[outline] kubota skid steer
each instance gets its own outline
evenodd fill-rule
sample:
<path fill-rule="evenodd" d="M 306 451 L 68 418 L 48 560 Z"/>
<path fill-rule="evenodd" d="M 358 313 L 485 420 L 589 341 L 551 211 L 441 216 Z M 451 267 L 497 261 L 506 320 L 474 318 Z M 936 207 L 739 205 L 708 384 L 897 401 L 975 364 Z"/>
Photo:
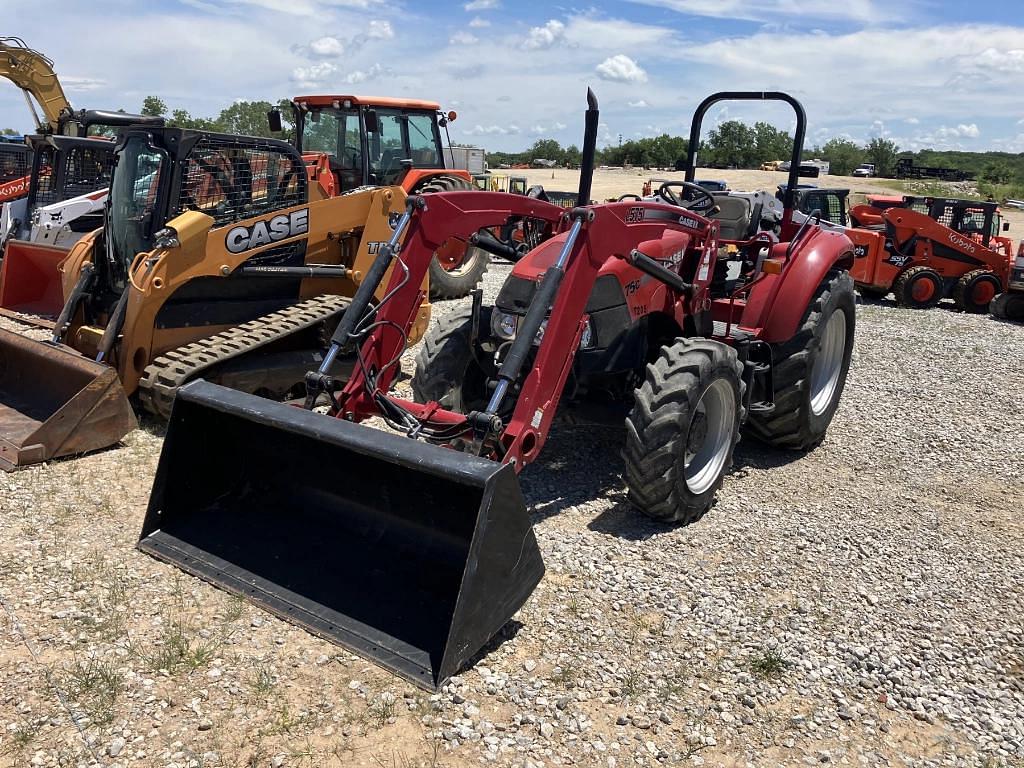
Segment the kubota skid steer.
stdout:
<path fill-rule="evenodd" d="M 539 457 L 557 410 L 589 391 L 613 409 L 634 404 L 626 425 L 626 475 L 633 504 L 658 519 L 690 522 L 706 512 L 721 484 L 745 418 L 758 436 L 778 445 L 807 449 L 821 441 L 838 404 L 852 350 L 854 307 L 852 282 L 843 270 L 852 262 L 852 244 L 843 234 L 792 221 L 792 196 L 787 196 L 782 243 L 761 232 L 733 242 L 741 276 L 727 281 L 718 221 L 682 207 L 644 201 L 564 208 L 527 197 L 485 191 L 413 196 L 337 329 L 321 367 L 307 375 L 305 409 L 263 400 L 200 381 L 182 388 L 176 399 L 138 547 L 252 601 L 429 688 L 435 688 L 467 662 L 520 607 L 543 574 L 543 565 L 515 474 Z M 422 283 L 435 249 L 453 235 L 462 241 L 514 218 L 544 221 L 556 234 L 521 259 L 500 293 L 500 307 L 482 307 L 479 293 L 456 333 L 441 325 L 424 348 L 447 350 L 417 364 L 415 403 L 388 393 L 424 293 Z M 806 123 L 801 105 L 782 93 L 740 93 L 709 96 L 695 115 L 690 167 L 695 169 L 701 119 L 712 104 L 729 98 L 785 100 L 797 110 L 797 159 Z M 579 200 L 589 200 L 598 121 L 597 100 L 589 93 Z M 331 376 L 331 361 L 352 348 L 358 362 L 346 384 Z M 379 416 L 400 435 L 352 423 Z M 376 286 L 386 286 L 381 302 L 371 302 Z M 327 401 L 330 416 L 311 410 Z"/>
<path fill-rule="evenodd" d="M 29 187 L 31 160 L 31 151 L 22 137 L 17 143 L 4 137 L 0 139 L 0 205 L 27 196 Z"/>
<path fill-rule="evenodd" d="M 15 333 L 0 330 L 0 470 L 113 445 L 136 425 L 128 397 L 159 418 L 166 418 L 178 387 L 199 375 L 248 392 L 279 398 L 301 389 L 305 371 L 319 363 L 329 335 L 381 247 L 393 235 L 389 222 L 405 208 L 402 187 L 369 188 L 340 197 L 309 202 L 302 156 L 286 142 L 189 130 L 139 127 L 123 130 L 117 145 L 117 160 L 103 228 L 86 235 L 70 251 L 12 241 L 0 272 L 0 309 L 53 330 L 52 343 L 33 342 Z M 429 304 L 424 304 L 412 334 L 423 333 L 429 317 Z"/>

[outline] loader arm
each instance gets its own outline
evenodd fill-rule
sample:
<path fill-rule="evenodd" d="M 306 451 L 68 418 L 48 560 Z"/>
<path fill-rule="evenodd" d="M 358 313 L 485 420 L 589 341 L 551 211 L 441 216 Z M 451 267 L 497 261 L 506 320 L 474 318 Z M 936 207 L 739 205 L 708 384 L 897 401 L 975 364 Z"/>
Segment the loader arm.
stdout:
<path fill-rule="evenodd" d="M 1009 260 L 1008 256 L 991 249 L 969 236 L 955 231 L 923 213 L 909 208 L 889 208 L 881 214 L 891 234 L 895 247 L 902 252 L 922 258 L 936 257 L 965 263 L 995 271 L 1002 279 L 1007 273 Z"/>
<path fill-rule="evenodd" d="M 501 193 L 460 192 L 429 196 L 426 209 L 413 213 L 401 257 L 409 270 L 407 278 L 401 270 L 394 270 L 386 293 L 394 295 L 372 317 L 373 329 L 360 346 L 360 364 L 338 396 L 332 413 L 342 419 L 358 421 L 387 412 L 389 405 L 398 403 L 402 411 L 444 432 L 446 426 L 454 433 L 472 430 L 471 422 L 478 414 L 459 414 L 436 406 L 391 400 L 385 396 L 397 373 L 396 361 L 406 346 L 400 329 L 408 329 L 422 294 L 419 281 L 440 241 L 449 237 L 466 239 L 483 227 L 498 225 L 511 216 L 529 216 L 559 227 L 563 241 L 574 217 L 583 217 L 580 236 L 570 246 L 564 277 L 555 293 L 543 339 L 526 375 L 511 419 L 500 431 L 500 445 L 486 455 L 513 464 L 517 471 L 536 458 L 545 443 L 575 352 L 583 329 L 584 311 L 599 271 L 609 257 L 629 260 L 637 244 L 661 238 L 666 230 L 691 235 L 690 246 L 701 247 L 701 265 L 709 267 L 688 292 L 686 312 L 692 312 L 708 303 L 708 286 L 717 247 L 717 223 L 669 205 L 654 203 L 622 203 L 569 212 L 548 203 Z"/>
<path fill-rule="evenodd" d="M 60 117 L 62 112 L 71 111 L 71 106 L 66 97 L 59 80 L 53 68 L 53 62 L 38 51 L 31 49 L 20 38 L 9 37 L 0 39 L 0 75 L 8 79 L 24 92 L 40 131 L 59 133 Z M 42 110 L 42 118 L 37 115 L 29 97 L 35 100 Z"/>

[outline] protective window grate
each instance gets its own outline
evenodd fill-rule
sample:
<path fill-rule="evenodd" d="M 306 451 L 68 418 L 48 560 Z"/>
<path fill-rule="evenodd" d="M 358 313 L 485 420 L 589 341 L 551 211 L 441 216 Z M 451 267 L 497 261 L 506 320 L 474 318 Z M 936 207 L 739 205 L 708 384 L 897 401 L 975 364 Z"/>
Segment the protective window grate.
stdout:
<path fill-rule="evenodd" d="M 171 211 L 172 217 L 188 210 L 199 211 L 212 217 L 217 227 L 306 203 L 306 172 L 300 156 L 294 152 L 262 140 L 245 137 L 206 135 L 199 140 L 189 153 L 178 199 Z"/>
<path fill-rule="evenodd" d="M 38 208 L 110 187 L 114 162 L 114 151 L 112 143 L 110 147 L 96 148 L 76 147 L 65 150 L 59 150 L 49 145 L 39 150 L 34 202 Z"/>
<path fill-rule="evenodd" d="M 0 184 L 24 178 L 30 174 L 31 168 L 31 154 L 26 147 L 15 145 L 4 146 L 0 143 Z"/>

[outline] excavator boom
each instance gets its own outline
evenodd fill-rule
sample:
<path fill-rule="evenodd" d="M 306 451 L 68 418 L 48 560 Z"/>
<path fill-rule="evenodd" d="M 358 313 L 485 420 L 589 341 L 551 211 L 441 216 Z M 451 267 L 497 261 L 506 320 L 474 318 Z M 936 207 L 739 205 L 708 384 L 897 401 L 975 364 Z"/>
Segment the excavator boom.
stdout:
<path fill-rule="evenodd" d="M 22 39 L 15 37 L 0 38 L 0 75 L 8 79 L 24 92 L 40 131 L 60 132 L 60 113 L 71 110 L 71 106 L 66 97 L 53 67 L 53 62 L 41 53 L 28 47 Z M 27 97 L 32 97 L 42 110 L 42 119 L 35 111 L 32 101 Z"/>

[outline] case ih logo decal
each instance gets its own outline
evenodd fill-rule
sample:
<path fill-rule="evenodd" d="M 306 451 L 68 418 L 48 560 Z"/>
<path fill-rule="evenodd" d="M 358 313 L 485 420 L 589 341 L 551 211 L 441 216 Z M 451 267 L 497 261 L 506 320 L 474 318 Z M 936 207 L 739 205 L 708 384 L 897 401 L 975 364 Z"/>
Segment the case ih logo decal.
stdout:
<path fill-rule="evenodd" d="M 704 224 L 698 220 L 685 216 L 680 216 L 678 221 L 681 226 L 697 230 L 704 230 Z"/>
<path fill-rule="evenodd" d="M 638 207 L 631 207 L 627 213 L 624 222 L 628 224 L 642 222 L 645 216 L 645 209 L 642 207 L 636 206 Z"/>
<path fill-rule="evenodd" d="M 971 241 L 955 233 L 951 232 L 948 236 L 949 241 L 955 246 L 957 246 L 968 253 L 974 254 L 976 250 L 976 245 Z"/>
<path fill-rule="evenodd" d="M 231 229 L 227 234 L 225 242 L 228 251 L 235 254 L 302 234 L 308 233 L 308 220 L 309 208 L 286 214 L 277 215 L 267 220 L 258 221 L 250 226 L 238 226 Z"/>

